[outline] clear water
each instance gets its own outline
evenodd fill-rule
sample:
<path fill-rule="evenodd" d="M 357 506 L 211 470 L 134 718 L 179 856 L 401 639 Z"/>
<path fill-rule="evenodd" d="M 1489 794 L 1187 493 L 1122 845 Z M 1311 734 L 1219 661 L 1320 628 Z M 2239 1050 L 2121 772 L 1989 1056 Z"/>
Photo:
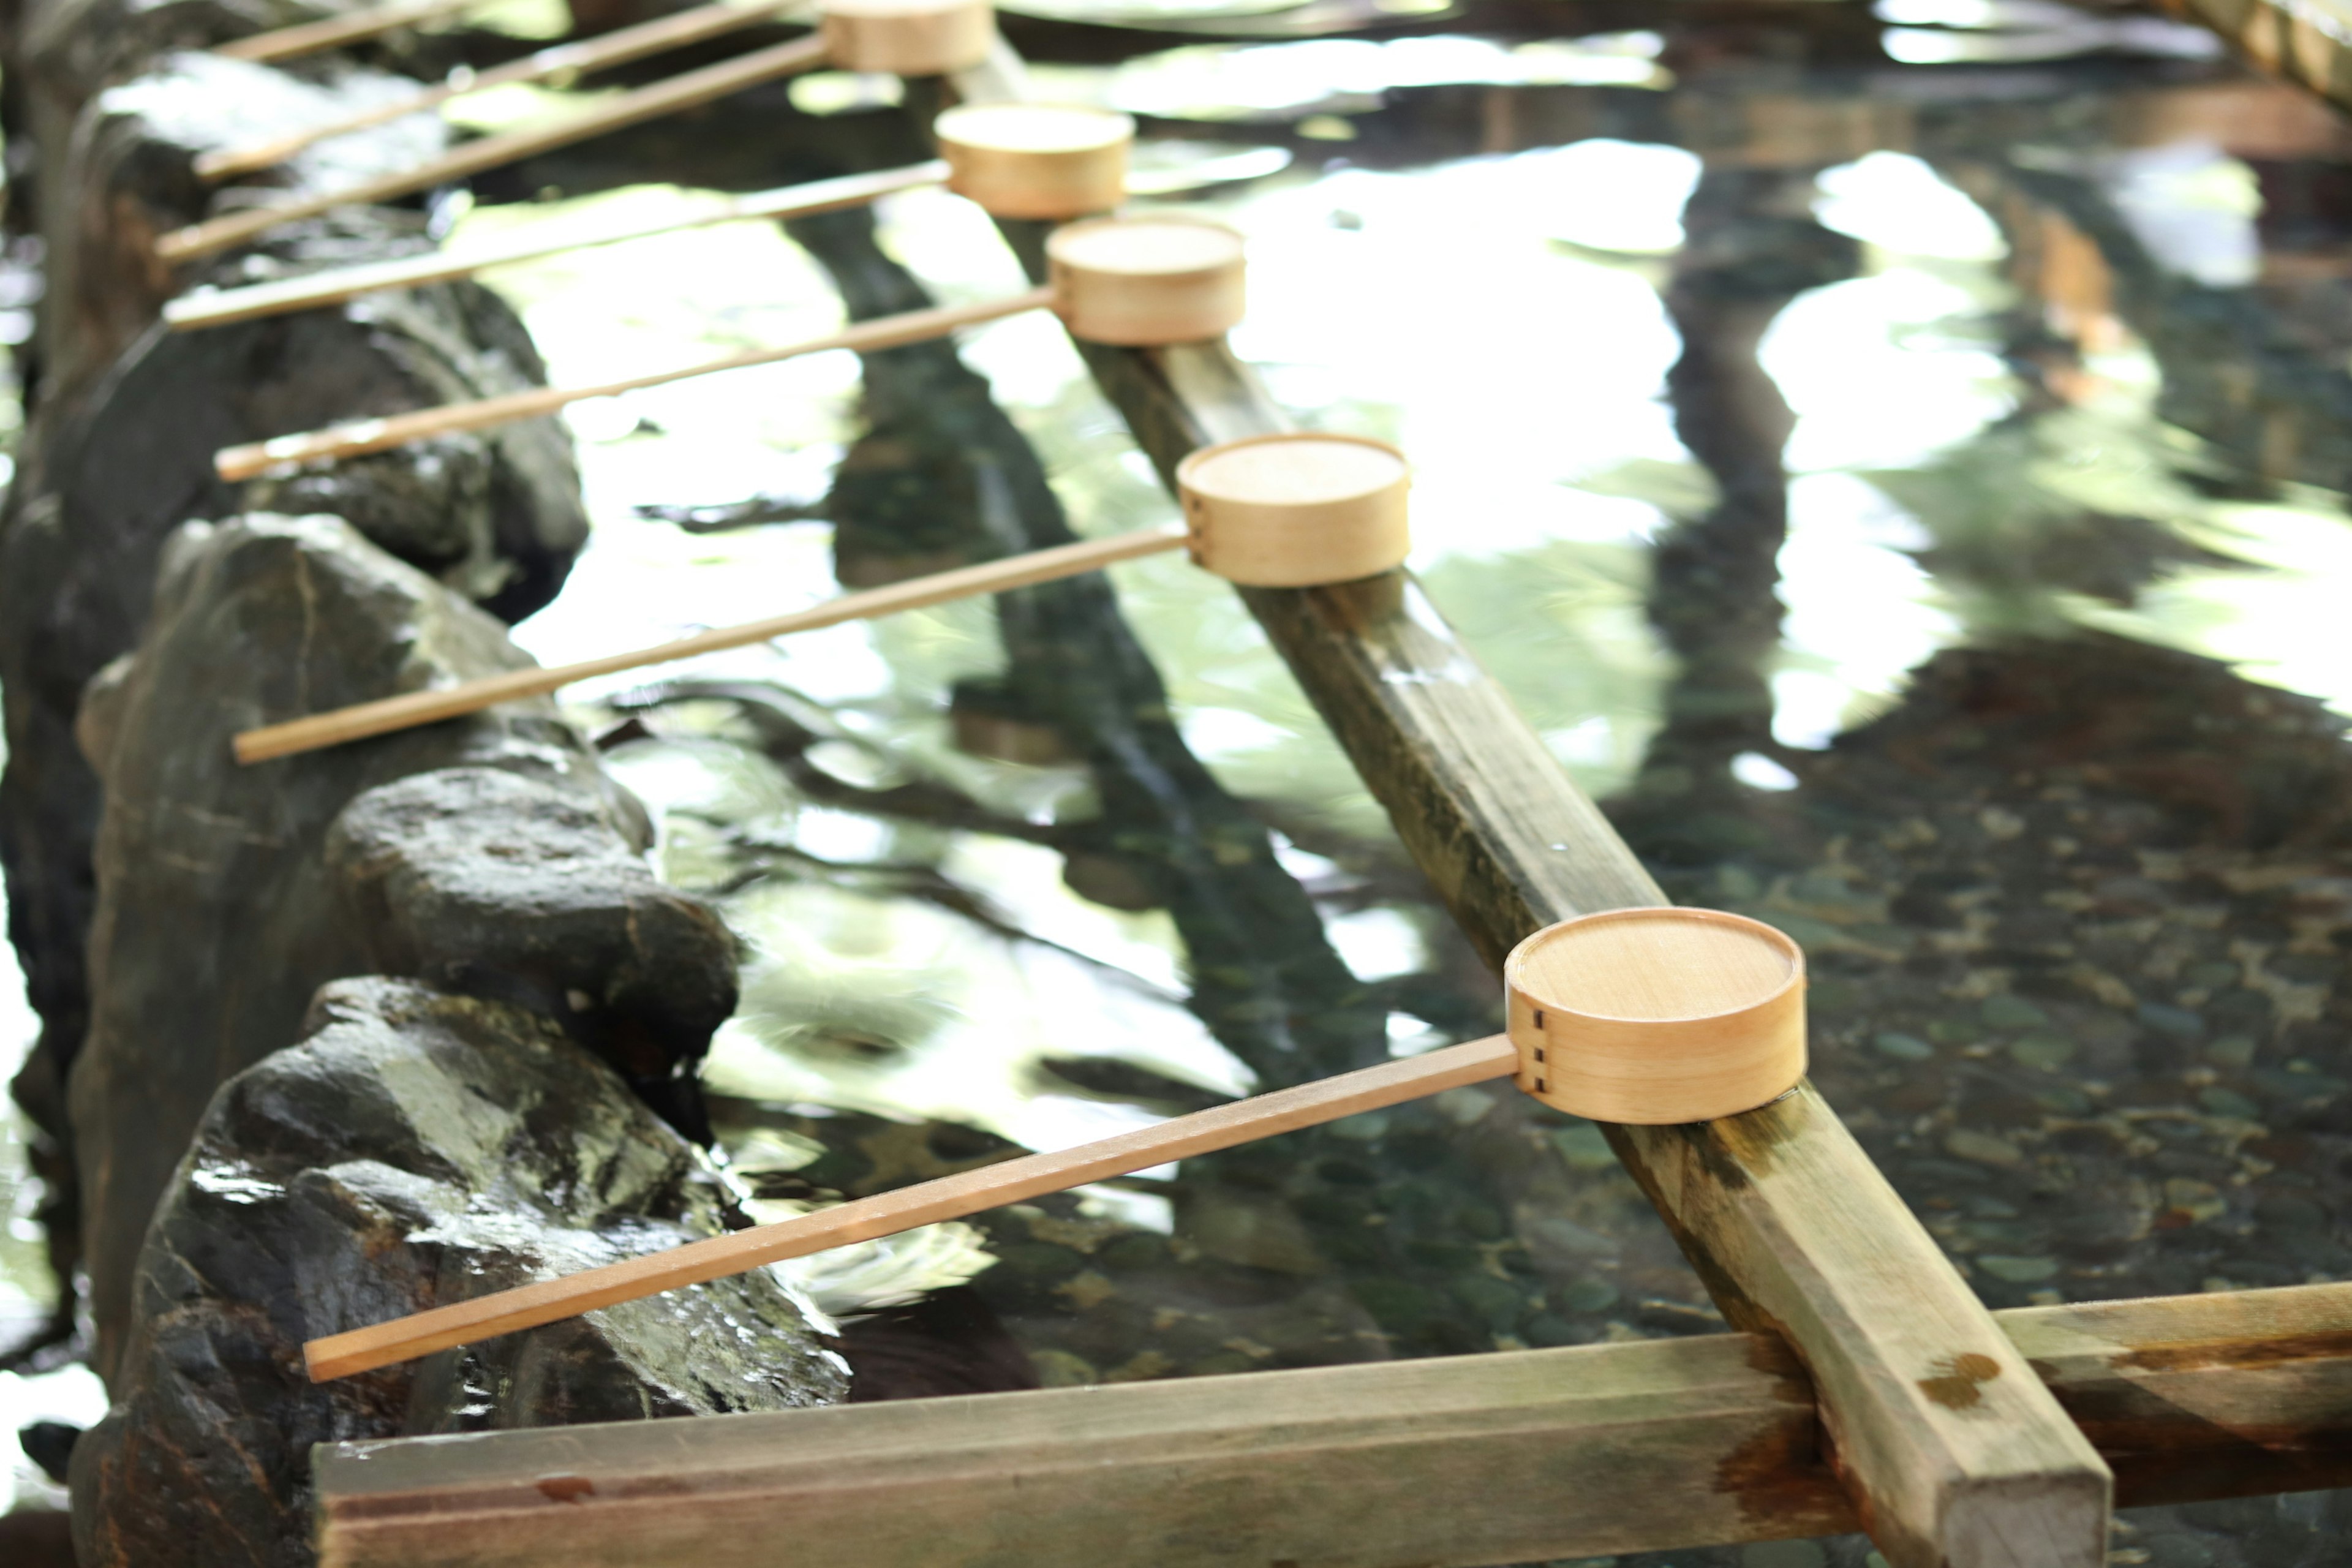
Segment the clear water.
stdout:
<path fill-rule="evenodd" d="M 2344 1271 L 2352 857 L 2327 802 L 2352 698 L 2337 624 L 2352 581 L 2352 518 L 2322 428 L 2347 383 L 2345 147 L 2297 98 L 2234 73 L 2194 28 L 2014 0 L 1881 0 L 1878 136 L 1822 132 L 1808 105 L 1853 89 L 1839 67 L 1725 69 L 1645 32 L 1535 44 L 1466 36 L 1197 45 L 1114 67 L 1040 68 L 1046 91 L 1160 117 L 1146 158 L 1164 204 L 1223 217 L 1252 237 L 1252 315 L 1232 341 L 1302 422 L 1398 440 L 1416 462 L 1414 570 L 1554 751 L 1681 897 L 1774 919 L 1814 953 L 1816 1079 L 1993 1306 L 2293 1282 Z M 956 1168 L 1012 1144 L 1055 1148 L 1253 1087 L 1251 1031 L 1205 1004 L 1181 921 L 1127 855 L 1064 850 L 1109 807 L 1068 737 L 956 721 L 954 692 L 1003 668 L 995 607 L 968 603 L 712 658 L 674 679 L 758 684 L 808 733 L 788 768 L 725 694 L 622 678 L 569 694 L 592 731 L 639 720 L 608 759 L 662 816 L 665 874 L 719 900 L 755 954 L 709 1070 L 739 1174 L 769 1215 Z M 1707 1330 L 1712 1309 L 1592 1129 L 1473 1089 L 1414 1117 L 1367 1118 L 1258 1166 L 1173 1171 L 810 1262 L 802 1278 L 837 1313 L 973 1280 L 1052 1383 L 1114 1380 Z M 859 362 L 836 353 L 573 409 L 596 538 L 562 598 L 518 634 L 551 663 L 793 607 L 835 593 L 835 468 L 894 459 L 863 445 Z M 1156 666 L 1185 746 L 1258 822 L 1306 899 L 1279 953 L 1327 979 L 1286 999 L 1376 1008 L 1399 1055 L 1487 1028 L 1496 999 L 1301 693 L 1227 588 L 1165 557 L 1113 570 L 1118 612 Z M 843 306 L 819 259 L 771 226 L 736 226 L 531 263 L 498 275 L 563 383 L 595 380 L 830 329 Z M 1092 535 L 1169 521 L 1173 510 L 1056 326 L 1033 316 L 967 333 L 961 353 L 1039 457 L 1073 527 Z M 2118 1563 L 2320 1563 L 2336 1504 L 2307 1498 L 2137 1513 L 2118 1525 Z M 907 193 L 879 209 L 882 247 L 943 301 L 1012 290 L 1021 273 L 985 218 L 944 193 Z M 467 216 L 458 240 L 604 211 L 685 209 L 709 194 L 644 186 Z M 1414 1224 L 1419 1273 L 1381 1288 L 1348 1262 L 1365 1226 Z M 1958 60 L 2041 74 L 1937 79 L 1991 104 L 1977 131 L 1905 76 Z M 1845 1542 L 1643 1559 L 1785 1568 L 1867 1560 Z M 1538 1151 L 1541 1173 L 1517 1187 L 1460 1157 L 1468 1132 Z M 1541 136 L 1585 95 L 1649 137 Z M 812 78 L 803 108 L 888 113 L 869 82 Z M 755 499 L 773 522 L 696 534 L 665 519 Z M 1700 454 L 1712 432 L 1780 429 L 1786 439 Z M 0 1258 L 26 1297 L 45 1289 L 22 1242 Z"/>

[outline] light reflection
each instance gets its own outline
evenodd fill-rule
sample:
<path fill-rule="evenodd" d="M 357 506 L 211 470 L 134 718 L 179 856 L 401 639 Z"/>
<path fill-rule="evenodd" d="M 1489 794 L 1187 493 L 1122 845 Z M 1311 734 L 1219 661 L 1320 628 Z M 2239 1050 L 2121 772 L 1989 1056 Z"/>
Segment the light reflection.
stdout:
<path fill-rule="evenodd" d="M 1664 44 L 1656 33 L 1639 31 L 1569 40 L 1541 40 L 1515 46 L 1485 38 L 1445 35 L 1385 40 L 1330 38 L 1263 45 L 1215 45 L 1179 48 L 1096 71 L 1062 68 L 1037 72 L 1040 88 L 1056 98 L 1097 102 L 1139 115 L 1191 120 L 1251 119 L 1376 104 L 1381 94 L 1399 89 L 1463 84 L 1527 87 L 1580 85 L 1665 89 L 1674 79 L 1654 61 Z"/>
<path fill-rule="evenodd" d="M 2003 259 L 2010 251 L 1996 225 L 1975 202 L 1934 172 L 1924 161 L 1906 153 L 1876 151 L 1855 162 L 1824 172 L 1816 182 L 1820 195 L 1814 205 L 1815 217 L 1824 226 L 1903 256 L 1941 258 L 1968 262 Z"/>
<path fill-rule="evenodd" d="M 2261 273 L 2261 242 L 2254 225 L 2263 209 L 2259 184 L 2251 167 L 2208 142 L 2191 141 L 2116 153 L 2105 163 L 2105 187 L 2134 235 L 2161 268 L 2212 288 L 2236 287 L 2252 282 Z"/>
<path fill-rule="evenodd" d="M 1783 458 L 1792 473 L 1859 466 L 1912 466 L 1973 435 L 2014 407 L 2015 395 L 2007 366 L 1982 341 L 1981 300 L 1968 289 L 1921 268 L 1905 265 L 1810 291 L 1795 300 L 1772 323 L 1759 348 L 1759 358 L 1799 417 Z"/>
<path fill-rule="evenodd" d="M 1822 747 L 1857 714 L 1857 699 L 1885 698 L 1900 689 L 1907 671 L 1958 637 L 1961 626 L 1938 603 L 1938 592 L 1911 553 L 1929 543 L 1925 529 L 1874 487 L 1848 474 L 1822 473 L 1797 477 L 1789 487 L 1789 536 L 1780 553 L 1785 667 L 1775 679 L 1774 736 L 1784 745 Z"/>

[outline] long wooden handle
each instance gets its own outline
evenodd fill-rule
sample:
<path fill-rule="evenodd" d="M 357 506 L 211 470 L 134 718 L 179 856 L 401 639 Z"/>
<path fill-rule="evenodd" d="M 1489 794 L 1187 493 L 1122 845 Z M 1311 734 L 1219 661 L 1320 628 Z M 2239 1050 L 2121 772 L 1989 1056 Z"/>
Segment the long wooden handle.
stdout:
<path fill-rule="evenodd" d="M 226 57 L 254 61 L 273 61 L 311 53 L 379 36 L 403 26 L 438 18 L 467 7 L 475 0 L 396 0 L 391 3 L 316 21 L 256 34 L 215 47 L 211 52 Z"/>
<path fill-rule="evenodd" d="M 543 48 L 521 58 L 479 72 L 461 68 L 443 82 L 406 97 L 375 104 L 340 119 L 255 144 L 202 154 L 193 167 L 199 177 L 210 183 L 274 166 L 315 142 L 388 122 L 432 109 L 454 98 L 499 87 L 584 74 L 713 38 L 770 18 L 799 0 L 767 0 L 740 5 L 721 0 L 632 26 Z"/>
<path fill-rule="evenodd" d="M 572 403 L 837 349 L 869 352 L 944 335 L 961 327 L 1045 307 L 1054 301 L 1049 287 L 999 300 L 961 306 L 935 308 L 872 320 L 814 340 L 741 353 L 677 368 L 590 385 L 541 388 L 358 421 L 223 449 L 215 455 L 216 473 L 232 483 L 307 462 L 363 455 L 440 435 L 482 429 L 555 411 Z"/>
<path fill-rule="evenodd" d="M 547 125 L 529 127 L 468 142 L 415 167 L 338 190 L 224 216 L 171 232 L 157 239 L 154 252 L 163 260 L 174 263 L 228 248 L 288 222 L 316 216 L 340 206 L 383 201 L 701 104 L 767 81 L 817 67 L 827 56 L 822 37 L 813 35 L 671 78 L 606 100 L 580 114 Z"/>
<path fill-rule="evenodd" d="M 1176 550 L 1187 542 L 1183 529 L 1174 526 L 1058 546 L 840 596 L 806 609 L 738 626 L 708 631 L 645 648 L 557 667 L 520 670 L 438 689 L 404 694 L 238 733 L 233 742 L 236 760 L 247 764 L 425 724 L 559 689 L 578 680 L 769 640 L 782 636 L 1074 576 L 1122 562 Z"/>
<path fill-rule="evenodd" d="M 839 1246 L 883 1237 L 1513 1073 L 1518 1058 L 1507 1037 L 1496 1036 L 1219 1107 L 1069 1150 L 1025 1156 L 797 1217 L 432 1310 L 392 1321 L 310 1341 L 303 1348 L 310 1377 L 323 1382 Z"/>
<path fill-rule="evenodd" d="M 163 319 L 173 330 L 195 330 L 337 303 L 362 295 L 467 278 L 488 268 L 564 252 L 735 221 L 783 219 L 864 205 L 895 192 L 946 181 L 950 167 L 941 160 L 902 168 L 809 183 L 733 197 L 720 206 L 690 216 L 634 220 L 580 229 L 542 224 L 504 244 L 456 252 L 438 251 L 342 268 L 231 289 L 206 289 L 177 298 L 163 306 Z"/>

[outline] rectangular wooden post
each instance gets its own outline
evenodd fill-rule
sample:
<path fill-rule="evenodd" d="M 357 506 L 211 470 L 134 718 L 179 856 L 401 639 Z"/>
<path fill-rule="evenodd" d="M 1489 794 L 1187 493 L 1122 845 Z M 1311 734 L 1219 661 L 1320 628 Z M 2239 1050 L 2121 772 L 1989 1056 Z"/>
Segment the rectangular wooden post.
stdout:
<path fill-rule="evenodd" d="M 2103 1461 L 2044 1390 L 1944 1254 L 1809 1083 L 1774 1105 L 1720 1121 L 1670 1128 L 1605 1127 L 1612 1147 L 1657 1206 L 1731 1322 L 1782 1336 L 1813 1376 L 1832 1460 L 1862 1521 L 1895 1568 L 2094 1568 L 2105 1561 L 2113 1480 Z M 1402 572 L 1334 587 L 1242 593 L 1459 924 L 1492 966 L 1528 932 L 1576 914 L 1668 901 L 1594 804 L 1585 797 L 1409 575 Z M 1198 447 L 1292 427 L 1250 370 L 1220 342 L 1148 351 L 1079 345 L 1097 378 L 1171 489 L 1175 465 Z M 994 63 L 955 80 L 968 99 L 1019 97 L 1013 63 Z M 1034 232 L 1006 225 L 1013 244 L 1034 258 Z"/>
<path fill-rule="evenodd" d="M 1820 1535 L 1856 1528 L 1853 1505 L 1814 1454 L 1811 1388 L 1779 1338 L 1765 1335 L 1718 1336 L 752 1415 L 324 1445 L 315 1450 L 320 1552 L 326 1568 L 630 1568 L 670 1562 L 728 1568 L 1215 1568 L 1271 1562 L 1306 1568 L 1450 1568 Z M 2136 1501 L 2186 1501 L 2352 1481 L 2352 1285 L 2002 1311 L 1995 1320 L 2064 1408 L 2097 1437 Z"/>

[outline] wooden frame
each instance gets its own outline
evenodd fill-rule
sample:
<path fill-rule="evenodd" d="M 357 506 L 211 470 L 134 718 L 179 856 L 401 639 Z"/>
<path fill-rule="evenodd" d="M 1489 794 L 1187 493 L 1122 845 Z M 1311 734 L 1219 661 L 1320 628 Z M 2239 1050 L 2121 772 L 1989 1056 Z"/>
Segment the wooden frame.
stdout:
<path fill-rule="evenodd" d="M 1675 1126 L 1604 1126 L 1613 1149 L 1658 1208 L 1729 1322 L 1783 1336 L 1810 1370 L 1848 1495 L 1893 1568 L 2008 1568 L 2031 1541 L 2037 1568 L 2090 1568 L 2105 1562 L 2112 1478 L 1934 1241 L 1818 1093 L 1807 1083 L 1765 1107 L 1721 1121 Z M 1459 925 L 1494 970 L 1529 932 L 1579 914 L 1670 901 L 1404 571 L 1327 588 L 1240 590 Z M 1249 368 L 1221 342 L 1134 351 L 1080 345 L 1098 382 L 1172 491 L 1178 465 L 1197 447 L 1292 427 Z M 997 62 L 952 79 L 967 99 L 1017 96 L 1017 71 Z M 1033 226 L 1003 226 L 1034 268 L 1040 237 Z"/>
<path fill-rule="evenodd" d="M 767 1560 L 781 1526 L 808 1563 L 849 1565 L 1146 1563 L 1476 1563 L 1867 1530 L 1895 1568 L 2086 1568 L 2105 1559 L 2109 1507 L 2352 1483 L 2352 1286 L 1989 1312 L 1820 1096 L 1804 1083 L 1773 1104 L 1709 1123 L 1603 1129 L 1740 1336 L 641 1426 L 419 1439 L 320 1449 L 318 1475 L 324 1562 L 338 1565 L 640 1562 L 673 1552 L 709 1564 Z M 1328 588 L 1241 590 L 1457 921 L 1492 966 L 1530 931 L 1586 911 L 1664 904 L 1662 892 L 1410 579 L 1398 572 Z M 1198 447 L 1290 428 L 1247 366 L 1213 342 L 1141 351 L 1080 345 L 1097 378 L 1166 481 Z M 1004 52 L 954 83 L 968 102 L 1017 97 L 1018 61 Z M 1043 231 L 1008 222 L 1006 236 L 1041 276 Z"/>
<path fill-rule="evenodd" d="M 1383 1568 L 1485 1564 L 1819 1535 L 1854 1530 L 1860 1521 L 1821 1455 L 1811 1390 L 1799 1363 L 1773 1336 L 1727 1335 L 754 1415 L 320 1446 L 316 1458 L 323 1568 L 515 1568 L 560 1561 L 574 1568 L 692 1562 L 701 1568 L 767 1568 L 786 1539 L 796 1568 L 1220 1568 L 1240 1562 Z M 2126 1502 L 2176 1502 L 2352 1483 L 2352 1285 L 2004 1310 L 1995 1321 L 2113 1465 Z"/>

